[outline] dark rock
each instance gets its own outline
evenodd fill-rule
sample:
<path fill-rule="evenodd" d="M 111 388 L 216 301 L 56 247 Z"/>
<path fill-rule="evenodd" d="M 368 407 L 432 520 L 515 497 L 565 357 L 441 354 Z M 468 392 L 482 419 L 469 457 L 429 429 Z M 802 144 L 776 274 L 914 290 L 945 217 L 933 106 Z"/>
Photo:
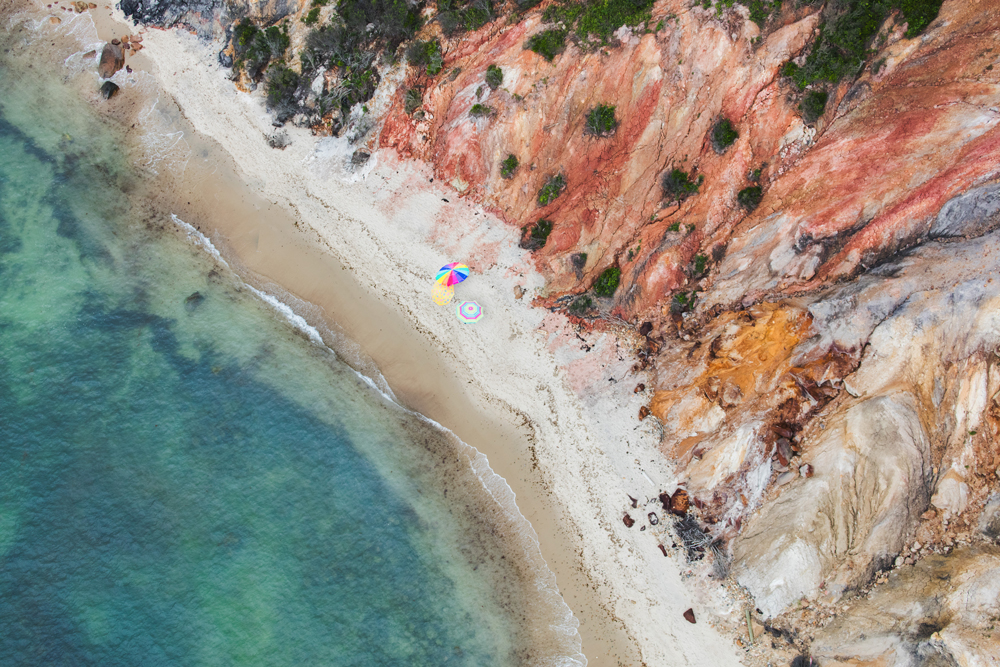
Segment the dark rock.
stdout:
<path fill-rule="evenodd" d="M 637 508 L 637 505 L 638 499 L 635 498 L 629 495 L 628 495 L 631 505 L 632 508 Z"/>
<path fill-rule="evenodd" d="M 623 521 L 626 527 L 630 528 L 634 525 L 635 521 L 631 518 L 629 514 L 626 513 L 623 517 Z"/>
<path fill-rule="evenodd" d="M 995 183 L 971 189 L 947 202 L 941 209 L 928 234 L 933 238 L 962 236 L 971 237 L 980 236 L 1000 226 L 1000 184 Z"/>
<path fill-rule="evenodd" d="M 115 38 L 111 40 L 111 44 L 115 46 L 117 46 L 121 45 L 121 41 L 119 39 Z"/>
<path fill-rule="evenodd" d="M 658 525 L 659 521 L 658 517 L 655 512 L 650 512 L 648 515 L 648 519 L 650 524 L 654 526 Z"/>
<path fill-rule="evenodd" d="M 663 544 L 658 544 L 658 547 L 661 551 L 665 557 L 668 556 L 668 552 Z"/>
<path fill-rule="evenodd" d="M 185 307 L 188 312 L 191 312 L 199 306 L 203 302 L 205 297 L 196 291 L 190 295 L 185 299 Z"/>
<path fill-rule="evenodd" d="M 671 494 L 667 492 L 661 492 L 659 495 L 659 499 L 662 505 L 663 509 L 669 511 L 671 508 Z"/>
<path fill-rule="evenodd" d="M 642 420 L 649 416 L 650 412 L 649 407 L 644 405 L 640 407 L 639 412 L 639 419 Z"/>
<path fill-rule="evenodd" d="M 106 79 L 111 77 L 125 65 L 124 53 L 120 46 L 108 42 L 103 48 L 98 66 L 98 72 L 101 78 Z"/>
<path fill-rule="evenodd" d="M 354 166 L 360 166 L 365 164 L 370 158 L 370 153 L 360 149 L 355 151 L 352 155 L 351 160 L 351 164 Z"/>
<path fill-rule="evenodd" d="M 634 390 L 634 393 L 638 393 L 644 391 L 646 386 L 642 383 L 638 383 L 640 384 L 637 384 Z"/>
<path fill-rule="evenodd" d="M 101 95 L 106 99 L 109 99 L 119 92 L 119 86 L 114 83 L 110 81 L 105 81 L 100 90 Z"/>
<path fill-rule="evenodd" d="M 694 615 L 693 609 L 690 608 L 683 613 L 684 618 L 690 623 L 695 624 L 696 622 L 695 613 Z"/>
<path fill-rule="evenodd" d="M 680 516 L 684 516 L 688 511 L 690 503 L 688 493 L 683 489 L 678 489 L 671 498 L 670 511 L 674 514 Z"/>
<path fill-rule="evenodd" d="M 778 438 L 776 445 L 776 453 L 781 464 L 781 465 L 786 466 L 792 457 L 792 450 L 790 441 L 786 438 Z"/>
<path fill-rule="evenodd" d="M 224 50 L 219 52 L 218 56 L 218 60 L 221 66 L 225 68 L 233 68 L 233 57 Z"/>
<path fill-rule="evenodd" d="M 648 336 L 651 332 L 653 327 L 651 322 L 644 322 L 639 329 L 639 334 L 643 336 Z"/>

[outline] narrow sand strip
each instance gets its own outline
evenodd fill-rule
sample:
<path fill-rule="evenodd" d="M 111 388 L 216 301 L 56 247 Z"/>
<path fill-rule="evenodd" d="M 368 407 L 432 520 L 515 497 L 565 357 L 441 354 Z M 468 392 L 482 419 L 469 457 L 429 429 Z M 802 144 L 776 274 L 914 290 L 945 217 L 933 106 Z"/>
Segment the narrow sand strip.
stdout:
<path fill-rule="evenodd" d="M 355 148 L 342 139 L 317 139 L 304 130 L 286 129 L 292 144 L 282 151 L 269 148 L 265 138 L 275 131 L 258 95 L 239 94 L 214 59 L 215 50 L 182 31 L 145 31 L 143 58 L 130 64 L 149 68 L 201 137 L 189 134 L 177 150 L 186 192 L 162 194 L 180 217 L 201 228 L 254 283 L 282 290 L 303 301 L 301 315 L 360 342 L 356 364 L 370 356 L 401 402 L 443 424 L 488 457 L 491 467 L 511 484 L 520 509 L 538 533 L 542 553 L 557 578 L 563 596 L 581 622 L 580 631 L 589 665 L 737 665 L 740 658 L 730 639 L 718 633 L 701 611 L 721 603 L 685 583 L 686 564 L 661 554 L 662 532 L 626 528 L 621 520 L 630 494 L 642 503 L 674 485 L 669 467 L 656 450 L 656 425 L 635 419 L 645 398 L 631 389 L 644 378 L 630 373 L 633 360 L 611 335 L 588 336 L 585 344 L 563 318 L 529 306 L 530 298 L 543 285 L 524 252 L 516 247 L 516 232 L 431 179 L 428 168 L 379 151 L 359 173 L 344 168 Z M 471 264 L 475 277 L 457 287 L 458 298 L 477 300 L 487 313 L 475 326 L 458 324 L 452 309 L 435 305 L 429 292 L 435 269 L 456 258 Z M 145 133 L 159 125 L 182 123 L 165 100 L 150 112 Z M 218 146 L 233 158 L 232 174 L 206 154 Z M 699 614 L 699 624 L 689 625 L 681 615 L 690 606 Z M 113 25 L 98 16 L 100 36 L 110 38 Z M 529 289 L 522 301 L 514 298 L 515 284 Z M 646 511 L 641 504 L 632 516 L 643 518 Z"/>

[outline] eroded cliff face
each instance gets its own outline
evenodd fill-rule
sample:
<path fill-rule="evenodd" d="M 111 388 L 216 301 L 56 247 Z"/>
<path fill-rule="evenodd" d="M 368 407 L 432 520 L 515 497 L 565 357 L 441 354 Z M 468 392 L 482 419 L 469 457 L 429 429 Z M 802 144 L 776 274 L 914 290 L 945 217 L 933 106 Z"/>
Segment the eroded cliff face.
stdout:
<path fill-rule="evenodd" d="M 414 72 L 408 87 L 423 87 L 422 119 L 403 112 L 404 86 L 380 136 L 381 144 L 433 163 L 438 174 L 467 195 L 486 202 L 519 227 L 548 218 L 554 231 L 534 257 L 549 283 L 544 305 L 566 304 L 564 295 L 584 292 L 610 266 L 621 267 L 623 284 L 601 309 L 633 323 L 652 322 L 647 349 L 658 376 L 650 411 L 663 423 L 663 454 L 676 460 L 710 534 L 731 547 L 733 574 L 753 595 L 763 618 L 791 619 L 792 609 L 838 603 L 879 581 L 879 573 L 962 543 L 989 539 L 975 530 L 978 514 L 997 484 L 1000 395 L 998 291 L 1000 204 L 1000 7 L 989 2 L 945 2 L 937 19 L 920 38 L 904 39 L 905 25 L 896 14 L 883 26 L 875 53 L 856 79 L 839 84 L 818 122 L 807 126 L 798 113 L 799 91 L 779 73 L 784 62 L 801 56 L 816 34 L 822 7 L 787 8 L 763 33 L 737 9 L 722 14 L 668 0 L 654 6 L 652 34 L 620 30 L 616 46 L 585 52 L 571 45 L 551 63 L 524 48 L 525 39 L 544 28 L 537 14 L 518 24 L 488 27 L 445 49 L 445 71 L 434 80 Z M 675 167 L 705 179 L 697 193 L 678 204 L 663 199 L 661 177 Z M 586 113 L 598 104 L 614 104 L 620 124 L 611 138 L 585 134 Z M 956 640 L 941 650 L 960 664 L 991 664 L 989 643 Z M 731 119 L 741 136 L 727 151 L 713 148 L 709 132 L 720 117 Z M 567 190 L 548 206 L 538 206 L 538 189 L 553 174 L 564 174 Z M 757 168 L 764 198 L 753 212 L 737 204 L 737 193 L 755 182 Z M 504 86 L 492 92 L 483 79 L 491 63 L 504 69 Z M 500 177 L 500 162 L 512 153 L 523 165 L 509 181 Z M 700 292 L 693 311 L 673 296 Z M 490 117 L 470 117 L 472 104 L 489 105 Z M 703 275 L 693 268 L 699 254 L 708 262 Z M 904 649 L 886 664 L 905 664 Z"/>

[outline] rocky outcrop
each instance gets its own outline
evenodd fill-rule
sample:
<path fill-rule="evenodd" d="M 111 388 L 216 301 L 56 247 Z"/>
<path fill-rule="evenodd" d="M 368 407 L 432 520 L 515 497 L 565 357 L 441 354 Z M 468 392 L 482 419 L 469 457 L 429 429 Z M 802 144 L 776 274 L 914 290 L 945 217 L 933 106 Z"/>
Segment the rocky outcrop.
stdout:
<path fill-rule="evenodd" d="M 989 547 L 960 548 L 949 555 L 936 555 L 921 560 L 915 565 L 893 573 L 866 598 L 857 600 L 848 613 L 841 615 L 818 633 L 811 647 L 812 656 L 823 666 L 854 665 L 950 665 L 992 667 L 1000 664 L 1000 633 L 995 626 L 995 620 L 1000 614 L 1000 549 Z"/>
<path fill-rule="evenodd" d="M 931 473 L 929 444 L 912 396 L 904 393 L 858 401 L 847 409 L 834 411 L 810 444 L 809 459 L 817 474 L 790 488 L 756 514 L 733 544 L 734 572 L 738 582 L 753 593 L 758 609 L 770 618 L 801 598 L 825 595 L 838 600 L 845 590 L 868 582 L 875 569 L 890 564 L 911 536 L 916 521 L 927 506 Z"/>
<path fill-rule="evenodd" d="M 101 78 L 106 79 L 110 78 L 125 65 L 125 54 L 120 44 L 114 44 L 109 42 L 104 45 L 98 65 L 98 73 Z"/>

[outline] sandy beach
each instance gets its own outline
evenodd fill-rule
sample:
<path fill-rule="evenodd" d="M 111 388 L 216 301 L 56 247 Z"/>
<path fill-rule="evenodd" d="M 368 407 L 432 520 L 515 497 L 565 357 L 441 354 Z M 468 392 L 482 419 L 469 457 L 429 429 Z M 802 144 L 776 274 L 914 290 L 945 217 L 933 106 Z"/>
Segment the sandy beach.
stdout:
<path fill-rule="evenodd" d="M 655 421 L 636 418 L 649 397 L 633 389 L 648 378 L 634 371 L 629 329 L 621 327 L 620 335 L 581 333 L 561 315 L 530 305 L 545 289 L 528 253 L 517 246 L 518 231 L 432 177 L 429 167 L 381 150 L 358 168 L 349 164 L 356 148 L 344 138 L 322 138 L 290 126 L 276 130 L 259 93 L 239 93 L 213 55 L 221 48 L 180 30 L 165 31 L 131 27 L 117 11 L 101 7 L 76 20 L 93 19 L 102 41 L 131 31 L 143 34 L 143 51 L 127 61 L 134 71 L 115 75 L 123 93 L 107 104 L 112 114 L 135 117 L 134 139 L 146 147 L 145 169 L 160 173 L 157 208 L 168 209 L 206 235 L 249 283 L 283 300 L 324 333 L 324 340 L 353 365 L 387 387 L 402 404 L 438 422 L 486 456 L 492 469 L 507 481 L 567 604 L 578 620 L 583 649 L 589 665 L 740 665 L 732 633 L 744 610 L 720 588 L 706 587 L 672 542 L 662 525 L 650 526 L 649 512 L 660 513 L 656 494 L 676 488 L 671 469 L 657 449 L 660 432 Z M 457 299 L 479 301 L 486 314 L 476 325 L 461 325 L 450 307 L 438 307 L 430 297 L 436 268 L 449 261 L 467 262 L 473 277 L 456 288 Z M 376 118 L 402 73 L 388 73 L 369 107 Z M 266 140 L 280 131 L 291 141 L 282 151 L 270 147 Z M 692 625 L 682 615 L 692 607 L 699 621 Z M 627 511 L 637 522 L 631 529 L 621 519 Z M 522 299 L 515 298 L 515 285 L 527 290 Z M 33 4 L 44 18 L 45 4 Z"/>

